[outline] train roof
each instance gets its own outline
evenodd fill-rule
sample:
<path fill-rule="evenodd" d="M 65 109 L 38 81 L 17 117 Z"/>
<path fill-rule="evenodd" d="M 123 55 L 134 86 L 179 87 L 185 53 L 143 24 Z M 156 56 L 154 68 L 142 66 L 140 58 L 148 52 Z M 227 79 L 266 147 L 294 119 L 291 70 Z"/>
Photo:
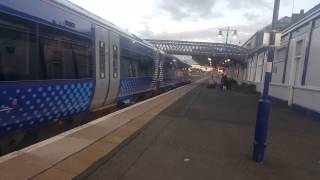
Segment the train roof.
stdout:
<path fill-rule="evenodd" d="M 148 46 L 151 48 L 156 49 L 151 43 L 147 42 L 141 38 L 131 33 L 129 33 L 125 31 L 121 28 L 114 24 L 95 14 L 83 8 L 68 0 L 44 0 L 51 2 L 56 3 L 65 7 L 82 15 L 100 24 L 108 27 L 112 29 L 113 30 L 117 31 L 117 32 L 143 44 Z"/>

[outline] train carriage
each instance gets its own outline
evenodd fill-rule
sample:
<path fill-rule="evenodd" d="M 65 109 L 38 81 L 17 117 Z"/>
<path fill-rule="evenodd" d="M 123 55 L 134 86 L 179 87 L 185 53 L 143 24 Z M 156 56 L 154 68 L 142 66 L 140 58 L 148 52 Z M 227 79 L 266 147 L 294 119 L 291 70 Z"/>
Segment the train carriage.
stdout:
<path fill-rule="evenodd" d="M 162 54 L 151 45 L 138 37 L 123 31 L 111 23 L 65 0 L 30 0 L 26 1 L 14 0 L 1 0 L 0 5 L 0 134 L 9 134 L 15 132 L 19 132 L 53 122 L 59 119 L 73 116 L 81 113 L 98 110 L 134 99 L 147 93 L 156 92 L 166 82 L 165 86 L 175 86 L 178 82 L 175 70 L 178 59 Z"/>
<path fill-rule="evenodd" d="M 162 89 L 166 89 L 176 87 L 184 83 L 189 82 L 189 78 L 188 69 L 189 65 L 186 64 L 181 61 L 176 57 L 172 55 L 164 54 L 163 52 L 160 57 L 160 75 L 159 79 L 160 83 L 160 88 Z"/>

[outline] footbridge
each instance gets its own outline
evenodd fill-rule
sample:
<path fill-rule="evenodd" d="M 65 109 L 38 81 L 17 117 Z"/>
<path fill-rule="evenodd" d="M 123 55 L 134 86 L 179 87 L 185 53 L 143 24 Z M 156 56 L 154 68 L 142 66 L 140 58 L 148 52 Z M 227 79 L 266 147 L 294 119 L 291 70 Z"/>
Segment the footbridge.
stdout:
<path fill-rule="evenodd" d="M 169 54 L 180 55 L 187 55 L 192 56 L 194 60 L 200 64 L 204 65 L 208 64 L 208 58 L 212 58 L 214 64 L 219 64 L 226 59 L 229 59 L 234 62 L 242 64 L 248 53 L 247 49 L 237 45 L 232 44 L 218 43 L 203 42 L 187 41 L 169 40 L 165 40 L 145 39 L 152 44 L 157 48 Z"/>

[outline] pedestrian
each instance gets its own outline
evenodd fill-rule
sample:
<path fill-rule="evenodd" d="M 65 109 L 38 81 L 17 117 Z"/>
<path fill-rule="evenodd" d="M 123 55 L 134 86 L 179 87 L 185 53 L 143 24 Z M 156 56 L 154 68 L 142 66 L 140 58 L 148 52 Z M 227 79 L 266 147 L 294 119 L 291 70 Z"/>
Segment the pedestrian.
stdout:
<path fill-rule="evenodd" d="M 227 91 L 231 91 L 232 85 L 232 79 L 231 78 L 227 78 L 226 87 Z"/>
<path fill-rule="evenodd" d="M 227 89 L 227 85 L 226 87 L 228 79 L 226 75 L 224 74 L 223 73 L 221 80 L 221 86 L 220 87 L 221 91 L 225 91 Z"/>

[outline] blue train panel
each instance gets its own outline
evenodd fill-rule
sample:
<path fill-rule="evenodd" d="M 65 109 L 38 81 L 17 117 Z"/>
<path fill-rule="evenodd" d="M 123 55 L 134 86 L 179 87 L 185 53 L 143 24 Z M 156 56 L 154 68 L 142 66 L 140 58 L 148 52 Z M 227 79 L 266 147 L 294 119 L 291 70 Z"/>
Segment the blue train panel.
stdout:
<path fill-rule="evenodd" d="M 74 115 L 87 110 L 93 95 L 94 81 L 87 79 L 85 80 L 50 80 L 46 81 L 12 82 L 0 82 L 0 134 L 5 134 L 37 126 L 42 124 L 51 122 L 57 119 Z"/>
<path fill-rule="evenodd" d="M 128 97 L 133 95 L 136 94 L 153 90 L 153 86 L 152 80 L 153 82 L 153 77 L 141 77 L 139 78 L 125 78 L 120 80 L 120 87 L 118 99 L 119 101 L 124 100 Z"/>

